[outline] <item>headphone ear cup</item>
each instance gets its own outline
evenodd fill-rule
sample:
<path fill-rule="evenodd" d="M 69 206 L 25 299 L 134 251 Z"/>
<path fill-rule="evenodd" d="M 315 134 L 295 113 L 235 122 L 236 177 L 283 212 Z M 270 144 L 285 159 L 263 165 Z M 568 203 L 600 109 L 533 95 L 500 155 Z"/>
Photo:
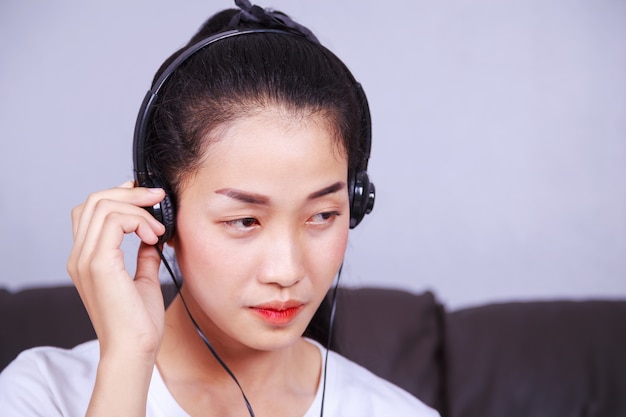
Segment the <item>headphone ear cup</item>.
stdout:
<path fill-rule="evenodd" d="M 175 232 L 176 218 L 174 206 L 172 200 L 167 192 L 164 198 L 159 204 L 160 208 L 160 213 L 161 219 L 159 219 L 164 225 L 166 230 L 164 234 L 159 238 L 159 243 L 167 242 L 169 240 L 174 236 Z"/>
<path fill-rule="evenodd" d="M 170 240 L 175 234 L 176 217 L 174 204 L 170 194 L 166 192 L 164 199 L 160 202 L 151 207 L 146 207 L 146 209 L 154 218 L 165 226 L 165 233 L 159 237 L 159 244 Z M 150 181 L 141 186 L 164 188 L 157 180 L 151 178 Z"/>
<path fill-rule="evenodd" d="M 369 214 L 372 210 L 374 206 L 375 196 L 375 188 L 374 184 L 370 182 L 368 175 L 366 171 L 358 171 L 355 175 L 351 176 L 349 183 L 350 215 L 350 228 L 353 229 L 359 224 L 366 214 Z"/>

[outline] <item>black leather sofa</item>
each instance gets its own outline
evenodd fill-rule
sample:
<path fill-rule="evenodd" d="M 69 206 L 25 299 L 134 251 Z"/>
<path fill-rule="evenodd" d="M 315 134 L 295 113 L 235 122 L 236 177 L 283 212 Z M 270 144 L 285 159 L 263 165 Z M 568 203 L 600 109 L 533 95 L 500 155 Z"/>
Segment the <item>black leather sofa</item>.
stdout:
<path fill-rule="evenodd" d="M 593 300 L 585 301 L 567 301 L 563 300 L 493 304 L 447 312 L 432 293 L 415 294 L 392 289 L 340 289 L 331 347 L 403 387 L 440 411 L 443 417 L 626 417 L 626 301 Z M 75 289 L 71 287 L 29 289 L 14 293 L 0 290 L 0 370 L 22 350 L 32 346 L 47 345 L 69 347 L 96 337 Z M 331 303 L 324 303 L 307 334 L 324 340 Z M 164 286 L 166 301 L 174 296 L 172 287 Z"/>

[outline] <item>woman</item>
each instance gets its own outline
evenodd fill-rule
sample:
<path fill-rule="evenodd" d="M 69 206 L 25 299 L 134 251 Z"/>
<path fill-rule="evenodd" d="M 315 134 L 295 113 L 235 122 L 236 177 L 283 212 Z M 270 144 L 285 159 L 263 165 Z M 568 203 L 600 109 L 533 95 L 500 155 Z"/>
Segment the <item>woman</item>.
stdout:
<path fill-rule="evenodd" d="M 281 13 L 264 10 L 239 0 L 240 10 L 225 10 L 209 20 L 184 48 L 167 60 L 159 71 L 139 114 L 134 145 L 136 180 L 92 195 L 72 212 L 74 244 L 67 267 L 89 314 L 99 339 L 66 351 L 48 348 L 31 350 L 14 362 L 0 378 L 0 397 L 10 415 L 237 416 L 432 416 L 437 414 L 407 393 L 302 336 L 341 267 L 349 232 L 373 206 L 373 190 L 366 173 L 370 142 L 368 105 L 358 84 L 338 58 L 321 46 L 310 32 Z M 179 273 L 179 294 L 164 312 L 158 273 L 164 243 L 173 248 Z M 126 233 L 134 233 L 141 239 L 134 281 L 126 271 L 120 245 Z"/>

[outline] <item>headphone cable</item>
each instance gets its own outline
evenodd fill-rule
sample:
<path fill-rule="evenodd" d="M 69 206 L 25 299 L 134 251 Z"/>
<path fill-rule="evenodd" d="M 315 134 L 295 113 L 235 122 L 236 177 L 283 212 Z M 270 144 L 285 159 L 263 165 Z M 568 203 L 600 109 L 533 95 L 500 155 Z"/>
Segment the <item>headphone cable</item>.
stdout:
<path fill-rule="evenodd" d="M 325 354 L 324 359 L 324 369 L 322 387 L 322 394 L 320 410 L 320 417 L 323 417 L 324 412 L 325 396 L 326 391 L 327 369 L 329 352 L 331 347 L 332 337 L 334 327 L 336 307 L 337 296 L 339 283 L 341 277 L 343 266 L 343 261 L 337 275 L 337 279 L 334 286 L 331 298 L 331 310 L 330 314 L 328 335 Z"/>
<path fill-rule="evenodd" d="M 241 393 L 244 401 L 249 413 L 250 417 L 255 417 L 255 415 L 251 405 L 237 378 L 227 365 L 221 358 L 199 327 L 196 321 L 193 317 L 190 311 L 181 291 L 182 284 L 176 279 L 173 271 L 159 246 L 155 244 L 155 247 L 169 274 L 176 288 L 185 309 L 199 336 L 212 354 L 218 362 L 233 380 L 235 382 Z"/>
<path fill-rule="evenodd" d="M 157 245 L 154 246 L 171 278 L 184 307 L 196 331 L 206 346 L 214 357 L 235 383 L 240 391 L 249 413 L 250 417 L 255 417 L 252 407 L 243 389 L 235 375 L 221 358 L 200 328 L 190 311 L 181 291 L 182 284 L 177 280 L 171 267 L 161 248 Z M 320 410 L 320 417 L 323 417 L 326 390 L 327 368 L 329 352 L 331 345 L 334 326 L 337 296 L 339 283 L 343 267 L 343 262 L 339 269 L 331 298 L 331 310 L 329 322 L 329 329 L 324 358 L 324 367 L 322 385 L 322 394 Z"/>

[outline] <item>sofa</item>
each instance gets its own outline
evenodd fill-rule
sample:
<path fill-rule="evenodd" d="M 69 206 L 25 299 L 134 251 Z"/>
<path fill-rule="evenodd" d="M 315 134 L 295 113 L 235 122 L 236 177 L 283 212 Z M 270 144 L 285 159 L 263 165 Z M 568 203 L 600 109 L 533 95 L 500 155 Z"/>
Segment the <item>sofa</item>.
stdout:
<path fill-rule="evenodd" d="M 544 301 L 496 303 L 448 312 L 431 292 L 416 294 L 400 290 L 376 288 L 339 288 L 331 342 L 332 348 L 409 391 L 439 411 L 443 417 L 597 417 L 626 416 L 626 300 Z M 74 287 L 60 287 L 27 289 L 16 292 L 0 290 L 0 369 L 4 368 L 21 350 L 34 346 L 47 345 L 70 347 L 96 336 Z M 323 341 L 327 340 L 331 307 L 329 294 L 307 331 L 307 335 Z M 173 287 L 164 284 L 163 289 L 166 303 L 175 296 Z"/>

